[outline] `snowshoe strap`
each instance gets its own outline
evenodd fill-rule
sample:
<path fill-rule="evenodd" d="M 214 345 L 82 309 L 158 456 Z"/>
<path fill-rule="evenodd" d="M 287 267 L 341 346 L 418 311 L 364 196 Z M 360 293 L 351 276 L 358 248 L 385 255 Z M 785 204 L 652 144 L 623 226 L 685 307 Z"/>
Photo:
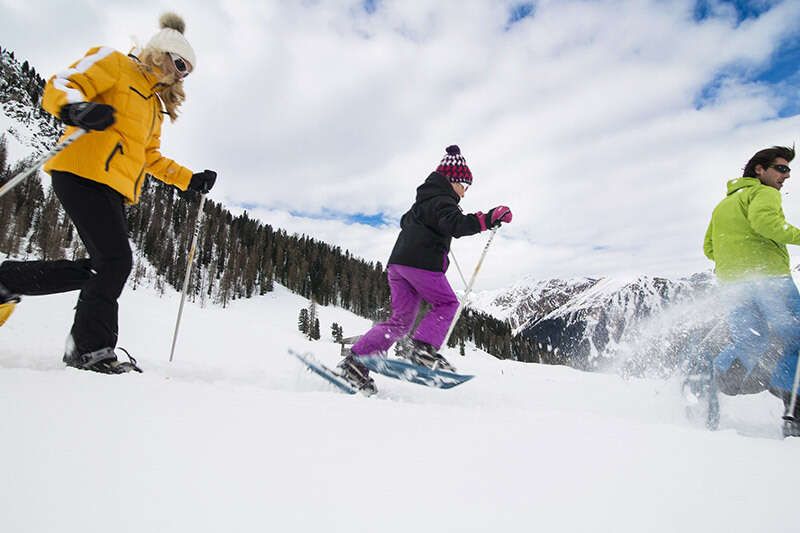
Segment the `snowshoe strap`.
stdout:
<path fill-rule="evenodd" d="M 124 348 L 118 347 L 118 349 L 125 353 L 129 360 L 128 362 L 123 362 L 117 361 L 114 366 L 120 371 L 117 373 L 122 373 L 131 371 L 135 371 L 139 373 L 143 372 L 141 368 L 139 367 L 136 359 Z"/>
<path fill-rule="evenodd" d="M 112 348 L 103 348 L 102 349 L 82 355 L 80 366 L 87 369 L 96 367 L 99 365 L 107 364 L 111 361 L 116 361 L 116 356 Z"/>

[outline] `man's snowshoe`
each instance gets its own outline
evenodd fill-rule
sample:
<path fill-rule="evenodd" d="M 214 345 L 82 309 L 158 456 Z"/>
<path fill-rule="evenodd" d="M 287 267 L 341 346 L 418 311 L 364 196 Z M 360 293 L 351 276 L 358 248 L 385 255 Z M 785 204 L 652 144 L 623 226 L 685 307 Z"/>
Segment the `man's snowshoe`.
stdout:
<path fill-rule="evenodd" d="M 20 297 L 17 295 L 12 293 L 4 286 L 0 283 L 0 325 L 1 327 L 14 311 L 16 304 L 20 302 Z"/>
<path fill-rule="evenodd" d="M 409 349 L 400 351 L 398 355 L 415 365 L 422 366 L 431 370 L 438 370 L 456 373 L 457 371 L 454 366 L 440 354 L 436 352 L 435 348 L 429 344 L 416 340 L 412 340 Z"/>
<path fill-rule="evenodd" d="M 792 417 L 784 417 L 783 427 L 782 429 L 784 437 L 800 437 L 800 420 L 795 419 Z"/>
<path fill-rule="evenodd" d="M 800 437 L 800 399 L 799 397 L 795 403 L 794 411 L 790 413 L 791 401 L 791 394 L 785 393 L 783 396 L 783 400 L 785 407 L 785 414 L 783 417 L 783 437 Z"/>
<path fill-rule="evenodd" d="M 137 361 L 125 350 L 119 347 L 127 356 L 129 361 L 125 362 L 119 361 L 115 352 L 114 348 L 106 347 L 96 351 L 84 354 L 78 354 L 76 350 L 66 351 L 62 360 L 67 366 L 90 371 L 107 374 L 120 374 L 132 371 L 141 373 L 142 369 L 137 365 Z"/>
<path fill-rule="evenodd" d="M 351 352 L 336 366 L 337 374 L 363 394 L 370 396 L 376 393 L 377 391 L 374 381 L 369 375 L 369 370 L 357 360 L 357 356 Z"/>
<path fill-rule="evenodd" d="M 703 423 L 709 430 L 716 431 L 719 426 L 720 415 L 718 391 L 712 362 L 708 358 L 700 356 L 690 361 L 684 370 L 686 374 L 682 386 L 682 391 L 687 403 L 686 408 L 687 418 Z"/>

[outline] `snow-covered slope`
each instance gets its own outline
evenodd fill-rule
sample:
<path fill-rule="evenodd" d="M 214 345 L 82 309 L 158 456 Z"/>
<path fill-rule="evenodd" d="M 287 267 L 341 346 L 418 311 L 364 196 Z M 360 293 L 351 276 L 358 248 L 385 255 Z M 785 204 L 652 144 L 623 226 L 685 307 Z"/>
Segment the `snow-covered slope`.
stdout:
<path fill-rule="evenodd" d="M 26 298 L 0 332 L 0 455 L 4 482 L 0 487 L 0 531 L 29 532 L 383 531 L 446 531 L 785 532 L 796 531 L 794 481 L 800 473 L 800 441 L 780 440 L 780 403 L 767 395 L 723 400 L 721 431 L 712 433 L 686 422 L 677 382 L 622 379 L 612 375 L 579 372 L 568 368 L 502 361 L 468 349 L 466 357 L 448 353 L 460 369 L 478 375 L 472 382 L 445 392 L 376 377 L 380 393 L 374 398 L 341 395 L 286 355 L 286 346 L 313 351 L 328 364 L 337 362 L 339 347 L 326 339 L 333 320 L 343 325 L 345 334 L 360 333 L 369 323 L 334 307 L 319 309 L 324 341 L 306 342 L 296 330 L 296 316 L 307 301 L 278 287 L 266 296 L 236 301 L 227 309 L 187 305 L 174 362 L 167 361 L 179 296 L 169 291 L 162 299 L 150 287 L 126 291 L 121 300 L 121 344 L 138 358 L 146 373 L 108 377 L 61 367 L 61 347 L 71 319 L 75 294 Z"/>
<path fill-rule="evenodd" d="M 0 136 L 5 136 L 8 150 L 8 163 L 12 164 L 30 156 L 38 156 L 52 148 L 60 130 L 49 115 L 40 111 L 37 101 L 33 101 L 29 92 L 24 86 L 30 82 L 20 63 L 14 60 L 8 51 L 0 50 Z"/>

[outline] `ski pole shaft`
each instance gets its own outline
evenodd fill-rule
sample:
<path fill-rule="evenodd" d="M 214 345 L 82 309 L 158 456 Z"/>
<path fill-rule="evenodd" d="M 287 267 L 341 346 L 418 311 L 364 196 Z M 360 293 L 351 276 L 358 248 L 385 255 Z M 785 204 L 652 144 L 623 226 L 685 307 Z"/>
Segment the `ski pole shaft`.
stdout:
<path fill-rule="evenodd" d="M 76 140 L 88 131 L 79 129 L 74 132 L 62 142 L 57 145 L 51 150 L 32 163 L 30 167 L 14 176 L 4 185 L 0 189 L 0 197 L 5 195 L 31 175 L 38 171 L 39 167 L 51 158 L 66 148 Z"/>
<path fill-rule="evenodd" d="M 194 255 L 195 255 L 196 245 L 200 229 L 200 225 L 204 204 L 206 199 L 206 195 L 202 193 L 201 197 L 195 227 L 193 234 L 189 252 L 185 277 L 183 285 L 181 299 L 173 337 L 169 361 L 172 362 L 179 330 L 181 319 L 191 273 Z"/>
<path fill-rule="evenodd" d="M 468 298 L 489 248 L 500 226 L 493 228 L 490 236 L 477 263 L 470 280 L 466 288 L 464 296 L 459 302 L 459 306 L 442 344 L 442 347 L 446 347 L 449 339 L 453 332 L 457 322 L 466 304 Z"/>
<path fill-rule="evenodd" d="M 465 288 L 465 290 L 467 286 L 467 282 L 452 250 L 449 252 L 453 263 L 455 265 L 458 272 L 461 278 Z"/>

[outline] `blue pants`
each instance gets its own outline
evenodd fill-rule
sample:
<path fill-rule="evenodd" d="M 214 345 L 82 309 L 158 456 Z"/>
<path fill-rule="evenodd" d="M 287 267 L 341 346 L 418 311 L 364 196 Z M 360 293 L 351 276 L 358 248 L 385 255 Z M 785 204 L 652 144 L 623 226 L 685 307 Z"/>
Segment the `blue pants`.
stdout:
<path fill-rule="evenodd" d="M 726 295 L 733 298 L 731 311 L 728 317 L 730 342 L 713 361 L 721 391 L 728 394 L 753 393 L 768 390 L 777 396 L 784 396 L 792 390 L 800 343 L 800 294 L 791 277 L 778 277 L 742 282 L 726 286 Z"/>

